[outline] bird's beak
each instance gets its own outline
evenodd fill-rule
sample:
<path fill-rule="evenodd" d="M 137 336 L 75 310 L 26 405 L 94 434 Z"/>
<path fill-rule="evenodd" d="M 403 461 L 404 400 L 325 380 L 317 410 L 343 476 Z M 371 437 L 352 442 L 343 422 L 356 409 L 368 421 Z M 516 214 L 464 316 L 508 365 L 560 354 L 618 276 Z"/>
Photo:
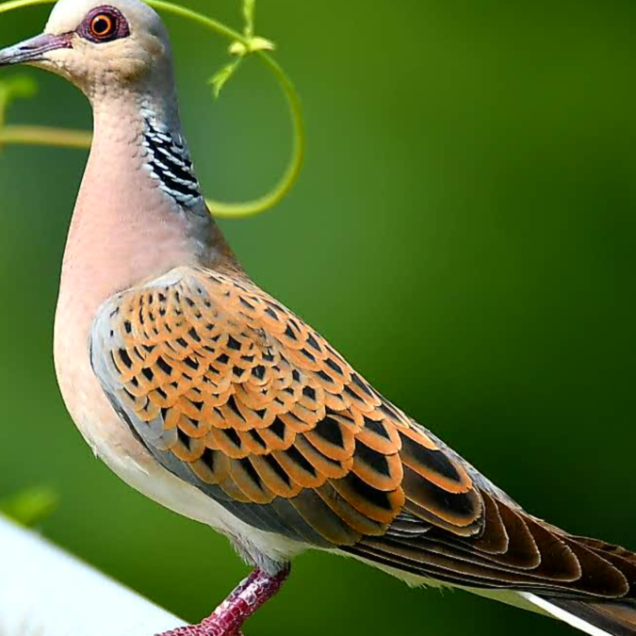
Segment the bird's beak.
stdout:
<path fill-rule="evenodd" d="M 0 50 L 0 67 L 5 66 L 44 61 L 46 53 L 61 49 L 72 48 L 72 41 L 71 34 L 63 34 L 57 35 L 44 33 L 19 44 Z"/>

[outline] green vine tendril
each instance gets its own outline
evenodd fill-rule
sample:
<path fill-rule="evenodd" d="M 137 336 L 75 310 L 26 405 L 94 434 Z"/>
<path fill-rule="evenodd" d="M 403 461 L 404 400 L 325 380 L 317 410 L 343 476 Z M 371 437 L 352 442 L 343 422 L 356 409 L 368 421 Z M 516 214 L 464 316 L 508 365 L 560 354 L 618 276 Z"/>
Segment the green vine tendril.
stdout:
<path fill-rule="evenodd" d="M 158 10 L 184 18 L 200 25 L 230 40 L 229 52 L 234 59 L 215 74 L 210 80 L 214 95 L 218 97 L 227 83 L 235 74 L 245 59 L 251 56 L 257 56 L 275 77 L 287 101 L 293 128 L 293 145 L 291 157 L 283 175 L 270 192 L 256 199 L 241 203 L 226 203 L 213 200 L 207 200 L 211 213 L 221 218 L 243 218 L 257 215 L 277 205 L 290 191 L 298 179 L 303 164 L 305 149 L 305 138 L 303 117 L 300 99 L 291 80 L 271 54 L 275 47 L 271 41 L 255 35 L 255 0 L 242 0 L 243 16 L 245 24 L 243 34 L 208 16 L 174 3 L 162 0 L 146 0 L 149 5 Z M 91 136 L 88 132 L 45 127 L 9 125 L 5 123 L 7 107 L 15 99 L 32 97 L 38 88 L 30 77 L 18 76 L 0 83 L 0 146 L 12 144 L 38 145 L 82 149 L 90 148 Z M 53 4 L 56 0 L 13 0 L 0 4 L 0 14 L 37 5 Z"/>

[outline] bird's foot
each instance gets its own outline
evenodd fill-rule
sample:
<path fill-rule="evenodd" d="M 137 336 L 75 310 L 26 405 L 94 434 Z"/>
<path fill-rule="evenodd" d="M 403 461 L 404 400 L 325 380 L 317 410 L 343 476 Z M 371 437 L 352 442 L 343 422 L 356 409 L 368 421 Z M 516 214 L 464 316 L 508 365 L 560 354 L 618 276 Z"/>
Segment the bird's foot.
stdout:
<path fill-rule="evenodd" d="M 256 569 L 250 576 L 246 578 L 214 612 L 211 616 L 198 625 L 188 626 L 175 629 L 158 636 L 242 636 L 241 629 L 244 622 L 259 608 L 277 593 L 289 574 L 289 569 L 284 570 L 275 575 L 270 575 L 260 570 Z"/>

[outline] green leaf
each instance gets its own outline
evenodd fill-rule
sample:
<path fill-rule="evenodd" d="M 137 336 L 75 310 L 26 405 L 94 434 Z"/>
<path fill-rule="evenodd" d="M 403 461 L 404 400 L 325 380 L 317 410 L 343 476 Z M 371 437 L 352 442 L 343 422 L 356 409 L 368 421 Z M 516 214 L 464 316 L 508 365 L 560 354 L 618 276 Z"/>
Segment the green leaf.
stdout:
<path fill-rule="evenodd" d="M 21 524 L 30 527 L 35 526 L 54 511 L 58 504 L 59 498 L 56 492 L 52 488 L 42 487 L 37 487 L 22 492 L 14 496 L 4 499 L 0 501 L 0 512 L 11 518 Z"/>
<path fill-rule="evenodd" d="M 238 69 L 242 61 L 242 58 L 238 58 L 225 66 L 221 69 L 211 78 L 210 83 L 212 85 L 215 98 L 218 99 L 222 90 L 231 77 L 233 76 Z"/>
<path fill-rule="evenodd" d="M 238 41 L 233 42 L 230 46 L 229 49 L 230 54 L 239 57 L 244 57 L 252 53 L 259 51 L 271 51 L 275 50 L 275 44 L 270 40 L 257 36 L 250 38 L 248 45 Z"/>

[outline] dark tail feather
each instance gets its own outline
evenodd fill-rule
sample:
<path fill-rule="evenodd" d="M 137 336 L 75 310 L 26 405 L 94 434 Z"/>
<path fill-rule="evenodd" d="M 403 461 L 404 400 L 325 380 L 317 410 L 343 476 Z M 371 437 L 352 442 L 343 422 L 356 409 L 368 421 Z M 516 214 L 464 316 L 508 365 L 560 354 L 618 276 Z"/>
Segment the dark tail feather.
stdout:
<path fill-rule="evenodd" d="M 605 602 L 594 602 L 546 597 L 539 596 L 534 594 L 522 594 L 530 601 L 554 617 L 568 623 L 579 630 L 592 636 L 636 636 L 636 601 L 632 600 Z"/>

